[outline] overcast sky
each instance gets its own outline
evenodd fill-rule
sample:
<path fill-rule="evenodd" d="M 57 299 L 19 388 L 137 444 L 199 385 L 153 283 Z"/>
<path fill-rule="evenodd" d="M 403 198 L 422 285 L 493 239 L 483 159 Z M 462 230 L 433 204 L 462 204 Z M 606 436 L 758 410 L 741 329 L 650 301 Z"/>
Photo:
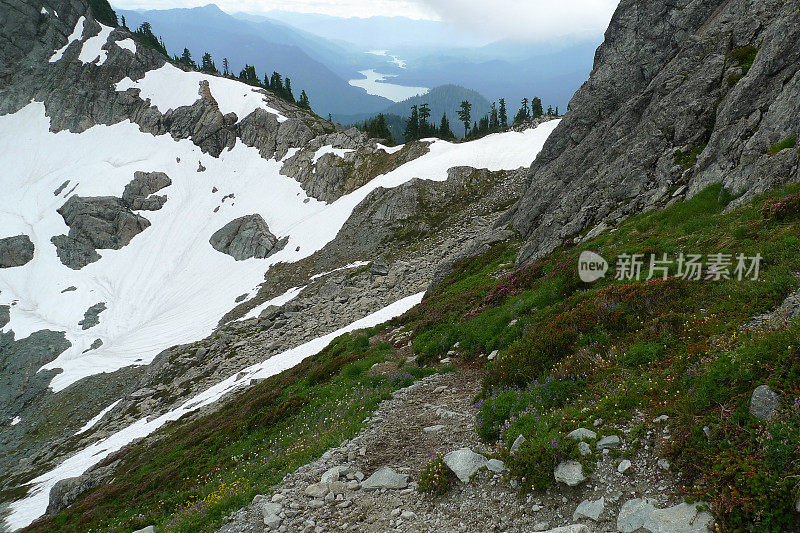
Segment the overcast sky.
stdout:
<path fill-rule="evenodd" d="M 278 9 L 343 16 L 366 17 L 380 15 L 389 16 L 398 15 L 412 18 L 442 20 L 455 27 L 479 35 L 495 38 L 530 38 L 545 39 L 602 35 L 619 0 L 391 0 L 215 0 L 222 10 L 229 12 L 243 11 L 257 13 Z M 176 7 L 193 7 L 208 4 L 210 0 L 112 0 L 113 6 L 128 9 L 164 9 Z"/>

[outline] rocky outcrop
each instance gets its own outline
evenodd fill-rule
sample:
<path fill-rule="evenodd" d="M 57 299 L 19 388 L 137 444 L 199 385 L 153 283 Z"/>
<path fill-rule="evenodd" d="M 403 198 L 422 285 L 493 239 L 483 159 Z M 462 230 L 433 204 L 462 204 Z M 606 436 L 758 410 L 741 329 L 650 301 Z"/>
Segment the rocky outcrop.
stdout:
<path fill-rule="evenodd" d="M 260 215 L 256 214 L 240 217 L 230 222 L 211 236 L 210 243 L 214 249 L 231 256 L 238 261 L 252 258 L 263 259 L 281 250 L 287 242 L 286 238 L 280 240 L 270 232 L 268 225 Z"/>
<path fill-rule="evenodd" d="M 56 514 L 70 505 L 83 493 L 109 480 L 113 475 L 116 464 L 113 463 L 109 465 L 103 466 L 92 469 L 80 476 L 64 479 L 56 483 L 50 491 L 49 502 L 46 512 L 47 515 L 51 515 Z"/>
<path fill-rule="evenodd" d="M 87 309 L 82 320 L 77 323 L 81 325 L 83 330 L 89 329 L 99 324 L 100 323 L 99 316 L 107 308 L 105 302 L 100 302 Z"/>
<path fill-rule="evenodd" d="M 119 249 L 128 244 L 137 235 L 150 226 L 150 221 L 130 211 L 125 201 L 115 197 L 88 197 L 72 196 L 58 211 L 70 229 L 69 234 L 54 236 L 51 240 L 56 247 L 58 255 L 64 265 L 76 270 L 100 259 L 97 249 Z"/>
<path fill-rule="evenodd" d="M 168 198 L 164 195 L 153 194 L 172 184 L 171 180 L 164 172 L 144 172 L 138 171 L 134 173 L 134 178 L 125 188 L 122 197 L 123 201 L 133 210 L 148 210 L 153 211 L 161 209 Z"/>
<path fill-rule="evenodd" d="M 6 305 L 0 305 L 0 329 L 1 329 L 10 322 L 10 306 Z"/>
<path fill-rule="evenodd" d="M 531 167 L 527 192 L 503 224 L 510 223 L 527 239 L 519 261 L 528 262 L 560 245 L 564 240 L 605 221 L 610 225 L 629 215 L 694 194 L 713 183 L 721 183 L 730 193 L 743 195 L 739 202 L 798 177 L 798 152 L 794 149 L 778 149 L 800 133 L 800 18 L 800 1 L 696 0 L 642 2 L 621 0 L 597 54 L 592 74 L 571 100 L 569 110 Z"/>
<path fill-rule="evenodd" d="M 33 260 L 34 250 L 34 245 L 27 235 L 19 235 L 0 239 L 0 268 L 8 268 L 22 266 Z"/>
<path fill-rule="evenodd" d="M 365 134 L 354 128 L 315 138 L 285 162 L 281 172 L 297 180 L 308 195 L 322 201 L 331 202 L 367 183 L 379 175 L 387 173 L 406 163 L 424 155 L 429 152 L 429 143 L 425 142 L 408 143 L 399 150 L 390 154 L 380 147 Z M 325 147 L 336 151 L 321 152 Z"/>

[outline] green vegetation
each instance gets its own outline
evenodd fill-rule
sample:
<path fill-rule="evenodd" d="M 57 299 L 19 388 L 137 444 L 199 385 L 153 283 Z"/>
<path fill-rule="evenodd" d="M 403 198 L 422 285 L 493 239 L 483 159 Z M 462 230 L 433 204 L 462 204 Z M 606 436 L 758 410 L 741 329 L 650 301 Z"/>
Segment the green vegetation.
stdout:
<path fill-rule="evenodd" d="M 702 153 L 706 146 L 704 143 L 684 153 L 679 148 L 674 155 L 674 163 L 684 168 L 685 170 L 691 168 L 696 164 L 698 156 Z"/>
<path fill-rule="evenodd" d="M 89 0 L 89 6 L 94 17 L 99 22 L 116 28 L 119 24 L 117 15 L 107 0 Z"/>
<path fill-rule="evenodd" d="M 326 450 L 357 434 L 363 422 L 390 393 L 434 371 L 408 365 L 399 373 L 389 376 L 371 374 L 369 370 L 375 363 L 394 358 L 390 344 L 369 341 L 382 330 L 376 329 L 340 336 L 318 355 L 307 359 L 294 368 L 264 381 L 224 405 L 219 411 L 182 424 L 168 427 L 157 433 L 157 441 L 144 446 L 132 446 L 107 459 L 104 464 L 120 459 L 114 480 L 83 495 L 70 508 L 31 527 L 30 531 L 129 531 L 154 523 L 159 531 L 189 532 L 213 531 L 228 513 L 248 503 L 256 494 L 265 493 L 287 473 L 319 456 Z"/>
<path fill-rule="evenodd" d="M 746 76 L 753 63 L 758 52 L 758 49 L 752 46 L 747 46 L 734 49 L 728 54 L 728 59 L 734 63 L 738 67 L 742 69 L 741 74 L 733 74 L 728 77 L 728 82 L 729 86 L 733 86 L 741 79 Z"/>
<path fill-rule="evenodd" d="M 440 495 L 446 493 L 453 484 L 454 476 L 448 467 L 444 463 L 444 453 L 439 453 L 432 457 L 424 468 L 420 475 L 418 490 L 422 492 Z"/>
<path fill-rule="evenodd" d="M 795 148 L 797 139 L 795 136 L 793 136 L 773 145 L 768 152 L 769 155 L 775 155 L 782 150 L 787 149 Z"/>
<path fill-rule="evenodd" d="M 581 245 L 566 245 L 529 266 L 508 271 L 516 251 L 509 244 L 497 245 L 481 256 L 457 263 L 449 277 L 403 318 L 414 331 L 414 348 L 422 359 L 436 359 L 458 342 L 467 355 L 477 356 L 496 349 L 501 353 L 488 365 L 479 399 L 478 433 L 488 442 L 496 442 L 511 474 L 526 489 L 539 490 L 553 483 L 553 468 L 561 459 L 576 458 L 575 443 L 563 437 L 577 427 L 592 427 L 595 419 L 624 424 L 638 408 L 648 420 L 667 413 L 675 436 L 665 453 L 684 474 L 686 498 L 710 502 L 721 530 L 788 531 L 800 527 L 794 508 L 800 491 L 800 321 L 745 331 L 742 326 L 753 316 L 770 311 L 799 286 L 800 257 L 796 253 L 800 228 L 800 186 L 794 185 L 725 214 L 724 210 L 733 197 L 715 185 L 686 202 L 629 219 L 618 228 Z M 681 254 L 730 254 L 730 272 L 734 275 L 738 256 L 763 256 L 759 279 L 685 279 L 677 276 L 677 264 L 668 265 L 667 280 L 660 274 L 645 282 L 650 259 Z M 587 285 L 577 278 L 578 257 L 583 250 L 596 251 L 612 264 L 623 254 L 643 253 L 644 275 L 641 281 L 606 279 Z M 783 408 L 779 415 L 764 422 L 748 413 L 750 393 L 765 382 L 781 396 Z M 515 456 L 507 452 L 519 434 L 528 439 Z M 634 447 L 644 430 L 640 428 L 626 437 Z"/>

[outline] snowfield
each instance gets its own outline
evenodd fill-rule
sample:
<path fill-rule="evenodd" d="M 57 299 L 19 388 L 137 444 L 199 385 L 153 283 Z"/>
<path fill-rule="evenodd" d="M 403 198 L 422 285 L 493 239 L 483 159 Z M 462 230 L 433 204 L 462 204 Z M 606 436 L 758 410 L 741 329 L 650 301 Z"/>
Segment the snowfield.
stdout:
<path fill-rule="evenodd" d="M 4 524 L 13 530 L 25 527 L 44 514 L 48 505 L 50 489 L 60 480 L 78 476 L 108 456 L 134 440 L 149 435 L 165 424 L 217 401 L 222 397 L 255 379 L 265 379 L 293 367 L 306 358 L 318 353 L 337 337 L 345 333 L 374 326 L 401 315 L 422 301 L 424 293 L 418 293 L 394 303 L 338 330 L 281 353 L 261 363 L 254 365 L 239 372 L 185 402 L 182 406 L 150 421 L 144 418 L 108 437 L 97 442 L 75 454 L 51 471 L 33 480 L 33 486 L 26 497 L 10 504 L 10 513 L 4 520 Z"/>
<path fill-rule="evenodd" d="M 289 120 L 267 104 L 267 97 L 255 88 L 235 80 L 194 72 L 186 72 L 167 62 L 163 67 L 147 72 L 143 78 L 137 81 L 125 78 L 116 84 L 116 90 L 121 92 L 133 88 L 139 88 L 141 99 L 150 99 L 151 105 L 156 106 L 161 113 L 194 104 L 199 98 L 200 81 L 207 81 L 212 95 L 217 102 L 222 114 L 235 113 L 238 119 L 242 120 L 257 109 L 261 108 L 269 113 L 277 116 L 278 122 Z"/>
<path fill-rule="evenodd" d="M 281 261 L 291 263 L 315 253 L 333 240 L 356 206 L 377 187 L 395 187 L 415 178 L 444 181 L 451 166 L 462 165 L 499 170 L 530 165 L 557 121 L 551 121 L 533 130 L 492 135 L 472 143 L 456 144 L 440 141 L 432 143 L 428 154 L 378 178 L 330 204 L 308 198 L 297 181 L 280 174 L 281 162 L 261 158 L 256 149 L 239 144 L 215 158 L 207 155 L 189 141 L 142 133 L 135 124 L 125 122 L 110 126 L 95 126 L 82 133 L 50 132 L 42 103 L 32 103 L 13 115 L 0 116 L 0 156 L 6 189 L 15 193 L 0 196 L 0 238 L 21 234 L 29 235 L 35 246 L 34 259 L 25 266 L 0 270 L 0 305 L 11 305 L 10 321 L 3 330 L 13 330 L 18 340 L 44 328 L 64 332 L 73 346 L 43 368 L 63 370 L 49 384 L 56 392 L 89 375 L 114 371 L 129 365 L 147 365 L 165 348 L 203 338 L 212 332 L 223 315 L 235 306 L 235 298 L 258 287 L 270 265 Z M 86 196 L 119 196 L 138 170 L 165 172 L 174 183 L 159 193 L 169 197 L 162 210 L 141 213 L 153 224 L 120 250 L 99 250 L 102 259 L 76 271 L 61 264 L 50 238 L 70 231 L 57 211 L 71 194 Z M 287 247 L 269 258 L 238 261 L 213 249 L 208 242 L 212 234 L 234 218 L 259 213 L 278 237 L 289 236 Z M 78 324 L 87 309 L 98 302 L 107 303 L 98 325 L 84 331 Z M 68 179 L 70 183 L 60 196 L 52 194 Z M 97 338 L 103 341 L 101 348 L 86 351 Z M 208 171 L 197 172 L 199 160 Z M 72 285 L 78 290 L 61 292 Z"/>

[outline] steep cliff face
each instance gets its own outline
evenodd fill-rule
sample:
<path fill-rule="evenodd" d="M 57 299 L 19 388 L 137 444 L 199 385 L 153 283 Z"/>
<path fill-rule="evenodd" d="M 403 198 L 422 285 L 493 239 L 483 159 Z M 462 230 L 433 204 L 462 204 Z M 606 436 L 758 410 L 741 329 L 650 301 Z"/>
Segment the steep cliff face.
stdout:
<path fill-rule="evenodd" d="M 713 183 L 722 183 L 728 192 L 747 198 L 786 182 L 798 179 L 798 154 L 791 141 L 800 133 L 800 2 L 793 0 L 687 0 L 646 2 L 622 0 L 606 33 L 606 39 L 597 52 L 591 77 L 572 98 L 568 113 L 531 167 L 527 192 L 506 220 L 527 240 L 519 259 L 527 263 L 582 232 L 604 222 L 600 229 L 634 213 L 692 195 Z"/>

